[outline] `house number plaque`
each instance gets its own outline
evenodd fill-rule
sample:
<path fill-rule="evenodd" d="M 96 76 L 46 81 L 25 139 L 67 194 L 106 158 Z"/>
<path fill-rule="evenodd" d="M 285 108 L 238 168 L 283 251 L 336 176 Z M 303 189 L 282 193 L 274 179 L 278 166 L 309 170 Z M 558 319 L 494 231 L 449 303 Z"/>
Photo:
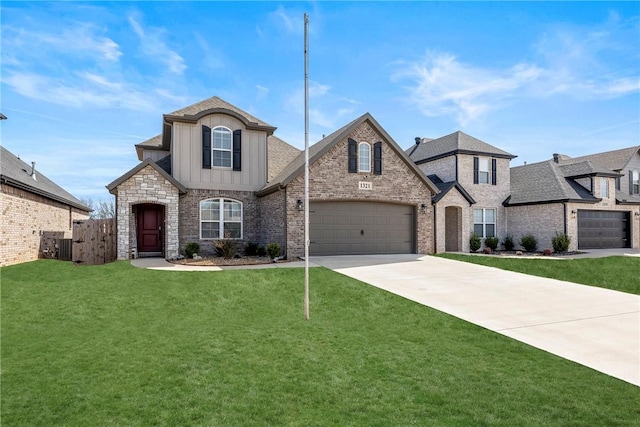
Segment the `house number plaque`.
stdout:
<path fill-rule="evenodd" d="M 359 184 L 359 190 L 372 190 L 372 182 L 366 182 L 360 181 Z"/>

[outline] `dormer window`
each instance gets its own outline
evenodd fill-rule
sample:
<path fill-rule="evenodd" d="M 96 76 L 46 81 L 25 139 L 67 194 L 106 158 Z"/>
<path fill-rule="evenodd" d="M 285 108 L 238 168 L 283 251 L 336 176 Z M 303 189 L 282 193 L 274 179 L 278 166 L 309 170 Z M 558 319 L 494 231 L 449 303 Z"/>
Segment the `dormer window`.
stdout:
<path fill-rule="evenodd" d="M 497 185 L 497 163 L 495 158 L 491 159 L 484 157 L 473 157 L 474 177 L 474 184 L 486 184 Z"/>
<path fill-rule="evenodd" d="M 600 178 L 600 197 L 603 198 L 607 198 L 609 197 L 608 186 L 608 179 L 606 178 Z"/>
<path fill-rule="evenodd" d="M 226 167 L 230 168 L 232 165 L 232 134 L 231 130 L 225 127 L 220 126 L 212 129 L 212 165 L 215 167 Z"/>
<path fill-rule="evenodd" d="M 371 172 L 371 146 L 366 142 L 360 142 L 358 148 L 358 172 Z"/>

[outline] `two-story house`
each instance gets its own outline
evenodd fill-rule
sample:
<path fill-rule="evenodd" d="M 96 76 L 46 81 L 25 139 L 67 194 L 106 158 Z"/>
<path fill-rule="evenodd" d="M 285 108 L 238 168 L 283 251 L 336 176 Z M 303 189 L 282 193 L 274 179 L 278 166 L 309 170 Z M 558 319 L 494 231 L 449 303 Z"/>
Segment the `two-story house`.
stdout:
<path fill-rule="evenodd" d="M 437 139 L 416 138 L 416 144 L 406 151 L 419 168 L 436 184 L 440 191 L 434 198 L 434 222 L 435 252 L 456 251 L 469 252 L 469 236 L 474 233 L 483 239 L 487 237 L 503 237 L 506 232 L 506 215 L 503 203 L 510 193 L 510 177 L 509 168 L 510 162 L 515 156 L 473 137 L 459 131 Z"/>
<path fill-rule="evenodd" d="M 118 239 L 118 260 L 134 256 L 178 256 L 188 242 L 199 242 L 202 253 L 212 253 L 217 239 L 233 239 L 241 243 L 279 243 L 289 258 L 304 255 L 304 154 L 273 135 L 275 128 L 216 96 L 163 116 L 162 134 L 136 145 L 136 150 L 141 163 L 108 185 L 109 191 L 116 196 Z M 310 147 L 310 254 L 390 253 L 428 253 L 433 251 L 431 197 L 439 190 L 415 165 L 371 115 L 365 114 Z"/>
<path fill-rule="evenodd" d="M 640 146 L 574 158 L 555 153 L 551 160 L 511 168 L 511 195 L 505 202 L 508 232 L 513 235 L 531 234 L 537 239 L 539 248 L 551 248 L 554 233 L 564 233 L 571 237 L 570 250 L 600 248 L 640 248 L 640 197 L 637 186 L 637 175 L 640 168 Z"/>

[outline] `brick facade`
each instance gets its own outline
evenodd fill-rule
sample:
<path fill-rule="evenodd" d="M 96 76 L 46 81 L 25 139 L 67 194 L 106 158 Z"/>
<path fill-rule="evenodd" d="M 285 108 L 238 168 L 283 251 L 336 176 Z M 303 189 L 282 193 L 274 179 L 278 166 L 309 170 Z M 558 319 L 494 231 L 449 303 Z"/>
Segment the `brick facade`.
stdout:
<path fill-rule="evenodd" d="M 260 244 L 265 245 L 271 243 L 279 243 L 284 252 L 286 245 L 286 239 L 288 226 L 286 220 L 286 190 L 279 190 L 260 199 L 261 205 L 261 237 Z"/>
<path fill-rule="evenodd" d="M 337 142 L 328 152 L 310 166 L 310 186 L 309 196 L 311 202 L 316 201 L 362 200 L 404 204 L 414 206 L 417 212 L 416 229 L 416 244 L 418 253 L 433 253 L 433 214 L 431 200 L 431 192 L 421 179 L 411 170 L 384 138 L 366 120 L 342 140 Z M 304 212 L 297 209 L 297 199 L 304 199 L 304 172 L 288 184 L 286 191 L 286 213 L 287 235 L 286 247 L 288 258 L 304 256 Z M 371 144 L 382 140 L 382 176 L 371 173 L 348 173 L 348 146 L 347 141 L 349 137 L 359 142 L 365 141 Z M 372 182 L 373 190 L 358 190 L 359 181 Z M 427 205 L 424 212 L 419 207 L 423 204 Z"/>
<path fill-rule="evenodd" d="M 434 205 L 435 217 L 435 253 L 442 253 L 447 251 L 446 245 L 447 239 L 453 240 L 457 241 L 457 251 L 470 252 L 469 241 L 470 232 L 473 228 L 472 219 L 473 211 L 468 202 L 457 189 L 451 189 L 447 194 Z M 453 207 L 457 210 L 454 218 L 451 212 Z"/>
<path fill-rule="evenodd" d="M 134 206 L 140 204 L 157 204 L 165 207 L 164 217 L 165 221 L 165 234 L 164 250 L 166 258 L 174 258 L 178 256 L 179 244 L 178 238 L 179 198 L 179 190 L 151 166 L 146 166 L 128 179 L 118 185 L 116 194 L 117 226 L 118 231 L 117 246 L 117 258 L 121 260 L 130 258 L 135 236 L 134 230 L 135 218 Z"/>
<path fill-rule="evenodd" d="M 0 230 L 0 266 L 6 266 L 35 260 L 42 257 L 45 249 L 53 251 L 56 239 L 71 238 L 73 221 L 88 219 L 88 214 L 73 207 L 2 183 L 0 187 L 0 212 L 2 212 Z"/>
<path fill-rule="evenodd" d="M 200 239 L 200 202 L 212 198 L 222 198 L 231 199 L 242 203 L 243 224 L 242 239 L 237 241 L 238 249 L 241 253 L 243 246 L 248 242 L 261 243 L 261 229 L 260 203 L 253 192 L 243 191 L 230 191 L 195 189 L 189 189 L 187 193 L 181 197 L 179 207 L 179 251 L 183 251 L 186 244 L 192 242 L 199 243 L 201 254 L 211 255 L 215 254 L 214 239 Z"/>

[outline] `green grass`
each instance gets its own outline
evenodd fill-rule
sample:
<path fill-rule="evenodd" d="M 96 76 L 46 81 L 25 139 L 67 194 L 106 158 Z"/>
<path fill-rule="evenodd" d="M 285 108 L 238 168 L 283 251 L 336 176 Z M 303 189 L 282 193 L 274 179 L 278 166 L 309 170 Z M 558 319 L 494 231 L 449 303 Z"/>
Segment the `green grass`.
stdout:
<path fill-rule="evenodd" d="M 303 320 L 303 268 L 210 272 L 166 272 L 137 269 L 125 262 L 89 267 L 49 259 L 1 269 L 2 372 L 1 419 L 3 426 L 41 425 L 92 426 L 160 425 L 245 426 L 257 425 L 298 426 L 397 426 L 542 425 L 607 426 L 638 425 L 640 418 L 640 389 L 634 386 L 322 268 L 311 268 L 311 321 Z"/>
<path fill-rule="evenodd" d="M 525 259 L 519 258 L 475 255 L 441 254 L 440 257 L 483 265 L 537 276 L 553 278 L 570 282 L 605 288 L 635 294 L 640 294 L 640 258 L 635 257 L 615 256 L 602 258 L 564 259 L 546 259 L 542 257 L 534 259 Z"/>

